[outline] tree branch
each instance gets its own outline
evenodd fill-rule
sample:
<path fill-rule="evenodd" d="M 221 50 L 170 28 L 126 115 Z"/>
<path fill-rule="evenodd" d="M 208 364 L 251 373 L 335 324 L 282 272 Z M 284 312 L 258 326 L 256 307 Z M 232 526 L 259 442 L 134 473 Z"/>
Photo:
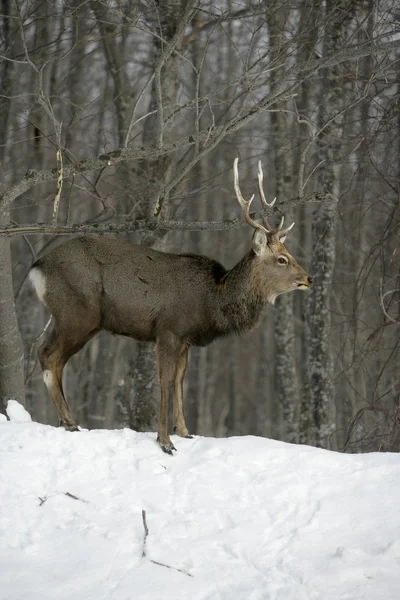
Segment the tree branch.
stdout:
<path fill-rule="evenodd" d="M 64 168 L 64 179 L 91 171 L 97 171 L 107 166 L 113 166 L 119 163 L 134 160 L 154 158 L 175 152 L 195 144 L 204 145 L 202 154 L 212 149 L 226 136 L 235 132 L 250 122 L 259 114 L 281 99 L 284 94 L 291 93 L 306 79 L 314 75 L 322 68 L 335 66 L 343 62 L 363 57 L 392 51 L 400 47 L 400 39 L 389 42 L 379 43 L 371 43 L 347 48 L 326 59 L 318 59 L 289 68 L 282 78 L 281 84 L 275 87 L 274 91 L 268 94 L 248 110 L 244 116 L 242 112 L 223 125 L 215 126 L 212 131 L 205 130 L 193 135 L 185 136 L 170 142 L 164 142 L 161 148 L 149 146 L 125 147 L 102 155 L 96 158 L 83 160 Z M 49 170 L 29 170 L 19 182 L 11 186 L 0 197 L 0 210 L 4 208 L 20 195 L 38 184 L 55 181 L 59 174 L 59 170 L 55 168 Z"/>
<path fill-rule="evenodd" d="M 220 221 L 196 221 L 160 220 L 156 218 L 142 219 L 131 221 L 100 223 L 87 222 L 68 225 L 62 225 L 51 223 L 23 224 L 19 225 L 11 224 L 0 227 L 0 237 L 12 237 L 18 235 L 34 235 L 38 234 L 47 235 L 95 234 L 100 235 L 111 233 L 130 233 L 138 231 L 152 231 L 156 230 L 173 231 L 184 231 L 223 230 L 238 229 L 246 223 L 241 213 L 240 215 L 231 219 Z M 331 202 L 330 194 L 315 193 L 304 198 L 298 197 L 286 200 L 280 203 L 279 208 L 272 208 L 251 214 L 251 219 L 261 219 L 266 216 L 280 215 L 288 208 L 301 204 Z"/>

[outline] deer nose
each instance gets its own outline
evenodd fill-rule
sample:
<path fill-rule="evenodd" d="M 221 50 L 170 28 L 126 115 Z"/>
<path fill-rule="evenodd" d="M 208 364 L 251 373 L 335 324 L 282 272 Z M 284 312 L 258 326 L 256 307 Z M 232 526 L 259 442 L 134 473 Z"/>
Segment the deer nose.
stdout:
<path fill-rule="evenodd" d="M 309 285 L 313 284 L 312 283 L 312 278 L 309 276 L 308 275 L 307 280 Z"/>

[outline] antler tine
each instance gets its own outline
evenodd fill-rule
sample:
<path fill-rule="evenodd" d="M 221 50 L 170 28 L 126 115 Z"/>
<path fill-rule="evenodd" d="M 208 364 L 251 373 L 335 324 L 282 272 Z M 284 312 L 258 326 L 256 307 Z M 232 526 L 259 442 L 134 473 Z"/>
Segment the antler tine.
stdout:
<path fill-rule="evenodd" d="M 286 236 L 288 232 L 292 229 L 295 224 L 295 222 L 293 222 L 290 226 L 283 230 L 281 228 L 283 224 L 284 218 L 283 216 L 280 225 L 278 229 L 278 234 L 279 238 L 284 237 Z"/>
<path fill-rule="evenodd" d="M 287 229 L 282 230 L 285 216 L 282 216 L 281 221 L 277 228 L 272 228 L 266 216 L 263 220 L 266 226 L 270 229 L 270 233 L 277 235 L 278 239 L 286 237 L 287 233 L 292 229 L 295 223 L 293 222 Z M 258 167 L 258 172 L 259 190 L 262 202 L 264 206 L 270 208 L 274 205 L 276 201 L 276 196 L 270 204 L 266 201 L 262 185 L 263 179 L 263 173 L 261 163 L 259 160 Z"/>
<path fill-rule="evenodd" d="M 254 198 L 254 193 L 248 201 L 244 199 L 240 190 L 239 184 L 238 163 L 238 158 L 236 158 L 233 165 L 234 175 L 234 187 L 237 199 L 239 203 L 242 208 L 246 222 L 254 228 L 265 232 L 266 233 L 270 232 L 263 226 L 252 219 L 249 214 L 250 205 Z"/>
<path fill-rule="evenodd" d="M 263 172 L 261 164 L 261 160 L 258 163 L 258 186 L 261 199 L 262 203 L 265 208 L 272 208 L 276 201 L 276 196 L 270 204 L 266 200 L 263 188 Z M 267 217 L 265 216 L 263 219 L 264 224 L 267 229 L 269 233 L 273 233 L 274 229 L 269 222 Z"/>
<path fill-rule="evenodd" d="M 276 197 L 275 196 L 274 200 L 270 203 L 267 202 L 264 194 L 263 185 L 263 172 L 261 164 L 261 160 L 258 163 L 258 183 L 259 191 L 262 202 L 266 208 L 272 208 L 274 205 L 276 201 Z"/>

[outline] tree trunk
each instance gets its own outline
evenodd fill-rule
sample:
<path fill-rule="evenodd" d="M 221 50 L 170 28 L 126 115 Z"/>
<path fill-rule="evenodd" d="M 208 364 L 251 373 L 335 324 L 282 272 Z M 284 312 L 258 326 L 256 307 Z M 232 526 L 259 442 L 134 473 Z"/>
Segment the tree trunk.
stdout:
<path fill-rule="evenodd" d="M 114 97 L 113 104 L 115 107 L 115 112 L 117 124 L 117 142 L 119 148 L 124 146 L 128 128 L 128 117 L 131 101 L 131 87 L 126 72 L 127 58 L 117 42 L 122 26 L 120 22 L 120 17 L 117 11 L 103 3 L 96 0 L 90 3 L 95 16 L 107 62 L 108 70 L 113 82 L 114 88 Z M 130 18 L 135 17 L 131 13 Z"/>
<path fill-rule="evenodd" d="M 343 116 L 339 115 L 335 117 L 343 105 L 343 91 L 340 86 L 341 67 L 329 67 L 321 70 L 321 84 L 319 92 L 319 103 L 318 124 L 320 133 L 318 140 L 318 158 L 321 162 L 317 172 L 319 189 L 325 196 L 326 200 L 314 210 L 312 224 L 313 250 L 311 272 L 314 276 L 314 284 L 307 303 L 307 311 L 309 330 L 308 346 L 309 350 L 308 360 L 314 440 L 315 446 L 326 447 L 335 425 L 332 385 L 333 366 L 329 340 L 331 327 L 331 288 L 336 256 L 336 219 L 339 194 L 340 172 L 340 142 L 343 126 Z M 351 16 L 350 4 L 346 2 L 339 3 L 329 0 L 326 5 L 326 24 L 323 49 L 323 56 L 334 56 L 341 48 L 341 36 L 344 31 L 344 25 Z"/>
<path fill-rule="evenodd" d="M 275 395 L 276 401 L 281 410 L 282 428 L 282 439 L 288 442 L 297 443 L 299 427 L 298 420 L 298 403 L 299 387 L 297 379 L 295 356 L 295 333 L 293 313 L 293 294 L 286 294 L 277 299 L 274 315 L 275 359 Z M 293 170 L 293 159 L 290 141 L 288 117 L 284 113 L 271 112 L 272 140 L 275 166 L 277 207 L 279 208 L 279 201 L 292 196 L 293 188 L 292 174 Z M 285 50 L 280 46 L 281 32 L 285 27 L 285 12 L 281 14 L 275 12 L 269 16 L 268 22 L 272 62 L 276 61 L 285 64 L 287 57 Z M 282 69 L 278 69 L 271 72 L 271 82 L 272 90 L 279 81 L 282 74 Z M 285 217 L 288 223 L 292 221 L 293 211 L 286 211 Z"/>
<path fill-rule="evenodd" d="M 305 300 L 303 295 L 298 303 L 298 317 L 303 325 L 299 349 L 300 358 L 299 362 L 300 372 L 299 382 L 301 389 L 299 424 L 299 443 L 306 444 L 311 443 L 311 411 L 310 388 L 310 374 L 308 368 L 309 337 L 306 333 L 306 317 L 304 308 Z M 305 63 L 314 58 L 319 34 L 319 27 L 321 11 L 321 0 L 302 1 L 298 39 L 297 64 Z M 311 234 L 312 212 L 308 205 L 298 207 L 297 214 L 297 219 L 300 225 L 298 230 L 300 237 L 300 245 L 306 257 L 311 250 Z M 312 79 L 305 79 L 302 84 L 297 102 L 297 108 L 300 115 L 309 118 L 312 113 L 315 95 L 316 82 Z M 310 138 L 311 133 L 308 123 L 298 123 L 298 137 L 293 166 L 297 171 L 299 167 L 301 154 Z"/>
<path fill-rule="evenodd" d="M 6 237 L 0 237 L 0 361 L 0 411 L 3 412 L 9 399 L 24 403 L 25 399 L 23 367 L 24 363 L 23 348 L 16 316 L 13 287 L 10 242 Z M 0 223 L 7 223 L 9 219 L 8 211 L 0 212 Z"/>
<path fill-rule="evenodd" d="M 157 111 L 155 115 L 151 115 L 146 119 L 144 129 L 144 142 L 159 144 L 162 139 L 167 140 L 173 137 L 173 132 L 164 120 L 172 110 L 176 102 L 181 81 L 179 72 L 181 59 L 177 53 L 172 53 L 160 67 L 160 61 L 163 53 L 168 51 L 168 45 L 173 39 L 180 27 L 184 31 L 183 24 L 188 22 L 194 0 L 186 2 L 179 0 L 158 0 L 158 15 L 161 38 L 154 37 L 154 78 L 149 108 L 149 112 Z M 158 379 L 154 347 L 147 343 L 143 343 L 138 345 L 135 364 L 132 370 L 134 401 L 133 411 L 134 421 L 131 426 L 145 430 L 153 428 L 156 409 L 156 403 L 155 399 Z M 172 155 L 166 155 L 155 160 L 142 162 L 141 169 L 147 179 L 143 181 L 144 197 L 144 211 L 147 217 L 152 214 L 154 203 L 154 196 L 158 194 L 164 184 L 170 179 L 174 164 Z M 161 248 L 160 238 L 153 235 L 142 241 L 147 244 Z M 168 214 L 168 204 L 164 201 L 163 214 Z"/>
<path fill-rule="evenodd" d="M 0 412 L 4 412 L 9 399 L 14 399 L 22 403 L 25 401 L 23 348 L 17 321 L 14 298 L 10 242 L 6 237 L 0 237 Z M 6 96 L 11 93 L 12 83 L 12 74 L 13 64 L 5 59 L 0 66 L 0 78 L 2 82 L 2 91 L 3 95 L 0 99 L 0 163 L 2 167 L 5 156 L 8 126 L 10 116 L 11 102 Z M 5 50 L 8 51 L 12 41 L 11 2 L 3 0 L 1 4 L 2 12 L 4 16 L 3 39 Z M 9 211 L 7 207 L 4 211 L 0 210 L 0 224 L 9 224 Z"/>

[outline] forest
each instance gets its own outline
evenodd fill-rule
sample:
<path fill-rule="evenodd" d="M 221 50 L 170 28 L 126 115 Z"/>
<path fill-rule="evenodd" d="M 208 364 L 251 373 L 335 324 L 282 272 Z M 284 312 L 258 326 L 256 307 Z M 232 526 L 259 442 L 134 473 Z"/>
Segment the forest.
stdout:
<path fill-rule="evenodd" d="M 57 425 L 56 413 L 45 388 L 36 352 L 49 328 L 49 313 L 38 300 L 27 276 L 33 263 L 57 245 L 77 235 L 105 235 L 175 253 L 193 253 L 209 256 L 231 269 L 251 247 L 252 230 L 246 222 L 234 193 L 233 162 L 238 157 L 242 195 L 257 194 L 251 209 L 253 218 L 295 224 L 284 244 L 313 280 L 312 290 L 282 295 L 267 310 L 260 327 L 244 335 L 223 338 L 204 348 L 191 348 L 185 384 L 185 415 L 190 432 L 205 436 L 254 435 L 351 453 L 400 450 L 400 256 L 400 12 L 397 0 L 70 0 L 0 0 L 0 412 L 11 398 L 23 403 L 36 422 Z M 78 425 L 89 429 L 129 427 L 138 431 L 155 431 L 159 400 L 159 386 L 153 345 L 101 332 L 70 360 L 65 371 L 64 391 Z M 257 193 L 258 161 L 263 167 L 265 197 L 276 205 L 264 211 Z"/>

